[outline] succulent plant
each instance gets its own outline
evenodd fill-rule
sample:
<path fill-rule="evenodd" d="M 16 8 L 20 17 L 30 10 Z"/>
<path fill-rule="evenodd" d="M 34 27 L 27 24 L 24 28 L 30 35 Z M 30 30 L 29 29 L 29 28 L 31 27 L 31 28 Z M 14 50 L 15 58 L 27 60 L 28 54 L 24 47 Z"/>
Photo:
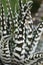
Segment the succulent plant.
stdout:
<path fill-rule="evenodd" d="M 35 50 L 40 39 L 40 37 L 42 33 L 43 26 L 43 22 L 39 23 L 37 27 L 36 26 L 34 30 L 33 26 L 33 22 L 30 10 L 32 3 L 32 1 L 29 1 L 24 4 L 22 1 L 23 0 L 19 0 L 19 4 L 18 2 L 19 6 L 19 10 L 17 13 L 16 8 L 16 4 L 15 7 L 15 16 L 13 15 L 9 0 L 6 0 L 7 13 L 7 17 L 5 14 L 4 7 L 1 1 L 1 0 L 0 1 L 0 8 L 1 12 L 0 17 L 0 37 L 1 51 L 0 50 L 1 54 L 0 52 L 0 57 L 4 65 L 5 64 L 10 64 L 8 65 L 12 64 L 19 65 L 24 65 L 31 64 L 30 60 L 34 58 L 36 59 L 37 58 L 38 59 L 40 55 L 39 53 L 38 53 L 34 55 Z M 35 62 L 34 59 L 33 61 Z"/>

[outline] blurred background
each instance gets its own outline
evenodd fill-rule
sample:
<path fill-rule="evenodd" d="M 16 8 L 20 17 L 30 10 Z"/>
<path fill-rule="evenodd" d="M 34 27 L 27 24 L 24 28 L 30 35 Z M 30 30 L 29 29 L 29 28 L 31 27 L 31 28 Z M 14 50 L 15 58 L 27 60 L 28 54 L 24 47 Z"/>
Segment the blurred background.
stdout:
<path fill-rule="evenodd" d="M 39 22 L 41 22 L 43 19 L 43 0 L 32 0 L 33 2 L 31 10 L 31 12 L 33 19 L 34 25 L 37 26 Z M 12 9 L 14 15 L 15 10 L 15 6 L 16 6 L 16 10 L 18 13 L 18 8 L 19 8 L 18 4 L 18 0 L 10 0 L 10 2 Z M 42 51 L 43 46 L 43 33 L 42 35 L 38 45 L 38 50 L 40 50 L 40 46 Z M 5 12 L 7 15 L 6 4 L 6 0 L 2 0 L 3 6 L 4 4 Z M 23 3 L 27 3 L 25 2 L 30 0 L 23 0 Z"/>

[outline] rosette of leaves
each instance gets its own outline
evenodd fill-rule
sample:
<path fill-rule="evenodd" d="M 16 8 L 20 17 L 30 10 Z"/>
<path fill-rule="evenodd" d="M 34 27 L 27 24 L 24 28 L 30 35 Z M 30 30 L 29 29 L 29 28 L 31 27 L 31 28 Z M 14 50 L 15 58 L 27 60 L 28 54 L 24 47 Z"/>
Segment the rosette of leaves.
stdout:
<path fill-rule="evenodd" d="M 22 0 L 19 0 L 18 6 L 19 6 L 18 12 L 17 13 L 16 6 L 15 4 L 15 14 L 14 12 L 15 16 L 13 14 L 10 4 L 9 0 L 6 0 L 7 11 L 7 15 L 5 14 L 4 7 L 1 1 L 1 0 L 0 1 L 0 9 L 1 11 L 0 18 L 1 16 L 0 21 L 1 25 L 0 26 L 0 31 L 2 31 L 1 35 L 2 33 L 0 42 L 1 46 L 1 58 L 4 64 L 8 64 L 11 63 L 9 64 L 13 63 L 18 65 L 23 64 L 24 64 L 24 65 L 29 63 L 29 61 L 28 61 L 31 54 L 32 55 L 34 53 L 37 46 L 38 42 L 40 39 L 41 33 L 42 35 L 43 22 L 39 23 L 37 27 L 34 29 L 33 27 L 33 23 L 31 14 L 30 10 L 32 2 L 33 1 L 29 1 L 27 2 L 26 0 L 26 3 L 23 3 Z M 26 60 L 27 58 L 28 60 Z"/>

